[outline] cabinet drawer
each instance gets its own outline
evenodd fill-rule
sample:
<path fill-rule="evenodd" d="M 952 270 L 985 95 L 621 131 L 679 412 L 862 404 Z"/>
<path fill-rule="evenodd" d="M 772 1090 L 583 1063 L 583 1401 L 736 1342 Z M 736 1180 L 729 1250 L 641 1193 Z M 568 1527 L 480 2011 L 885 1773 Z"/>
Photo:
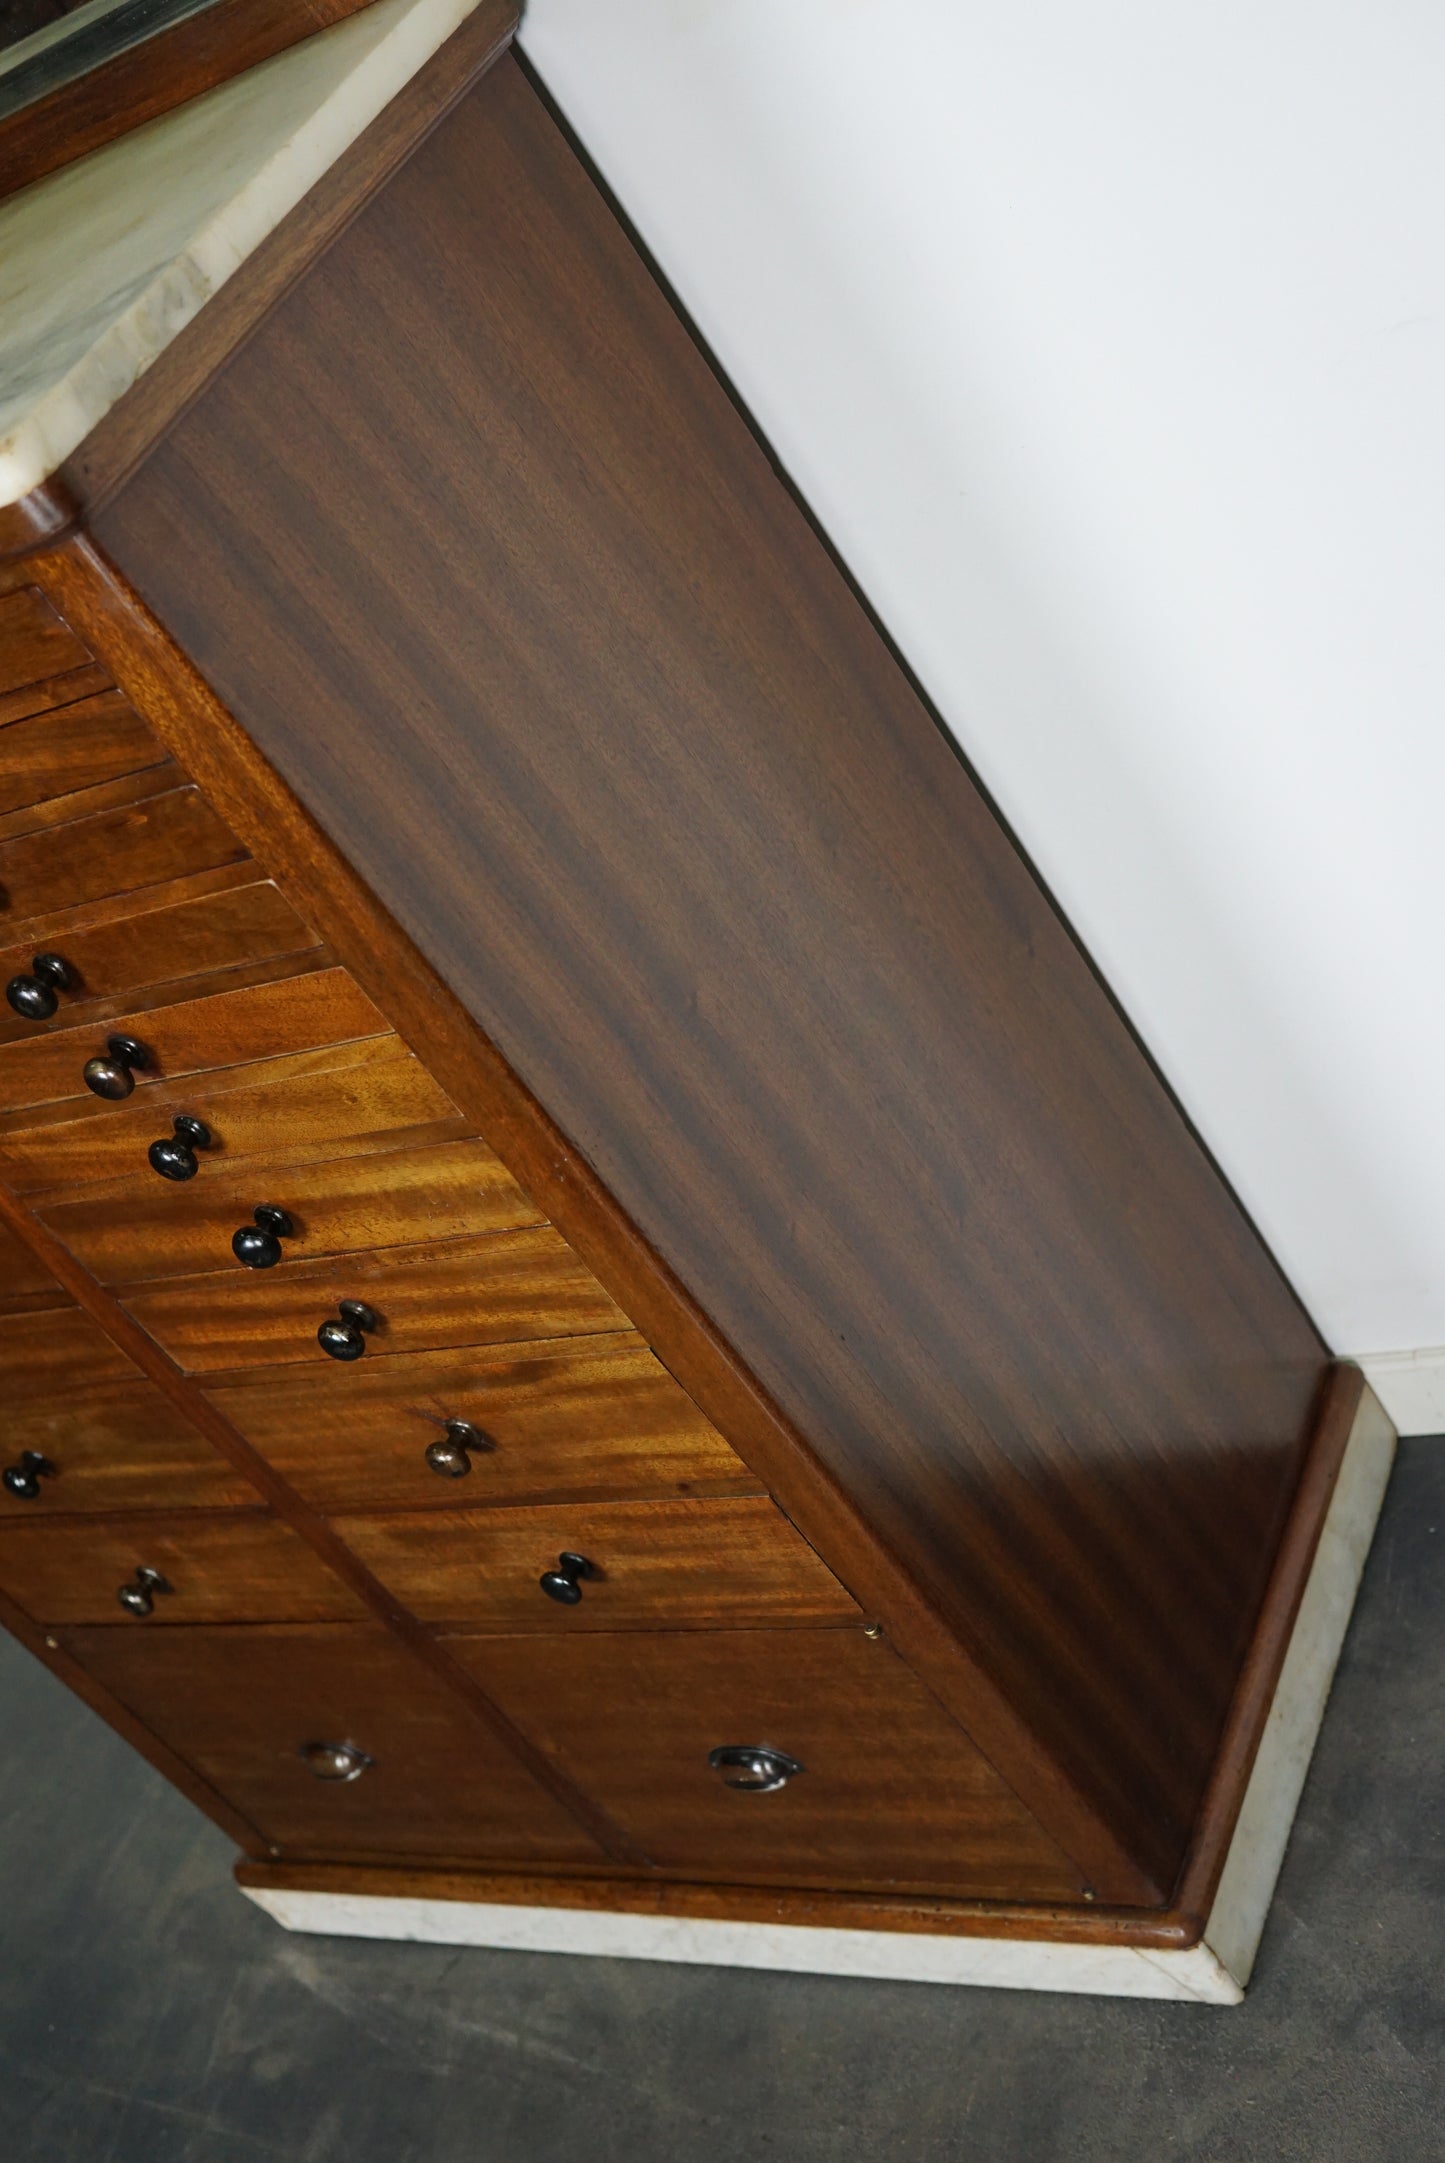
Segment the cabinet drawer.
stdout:
<path fill-rule="evenodd" d="M 24 587 L 0 598 L 0 696 L 78 668 L 92 659 L 88 651 L 36 587 Z"/>
<path fill-rule="evenodd" d="M 368 1038 L 155 1087 L 121 1105 L 89 1098 L 40 1109 L 0 1123 L 0 1175 L 15 1191 L 60 1190 L 111 1182 L 128 1183 L 142 1204 L 158 1192 L 158 1175 L 148 1161 L 148 1146 L 170 1133 L 172 1108 L 198 1116 L 210 1131 L 210 1144 L 194 1151 L 197 1168 L 187 1192 L 198 1196 L 232 1164 L 245 1160 L 290 1161 L 311 1151 L 329 1158 L 343 1150 L 377 1149 L 399 1133 L 418 1141 L 467 1137 L 472 1130 L 418 1060 L 394 1035 Z"/>
<path fill-rule="evenodd" d="M 0 1315 L 0 1370 L 7 1403 L 27 1401 L 70 1385 L 134 1377 L 138 1370 L 86 1313 L 71 1305 Z"/>
<path fill-rule="evenodd" d="M 349 1546 L 410 1612 L 431 1623 L 474 1621 L 502 1631 L 619 1631 L 651 1625 L 739 1627 L 772 1621 L 815 1623 L 854 1619 L 859 1609 L 828 1569 L 766 1496 L 723 1499 L 593 1503 L 380 1516 L 341 1516 L 336 1526 Z M 539 1582 L 570 1551 L 593 1566 L 574 1605 L 549 1597 Z"/>
<path fill-rule="evenodd" d="M 374 1625 L 345 1626 L 67 1632 L 64 1643 L 79 1662 L 252 1822 L 275 1849 L 300 1855 L 588 1863 L 601 1860 L 599 1852 L 548 1792 L 538 1785 L 447 1686 Z M 310 1743 L 350 1743 L 373 1761 L 359 1779 L 321 1781 L 308 1772 L 300 1753 Z"/>
<path fill-rule="evenodd" d="M 58 953 L 72 975 L 74 986 L 60 997 L 54 1016 L 40 1020 L 23 1019 L 0 1007 L 0 1043 L 31 1040 L 44 1033 L 112 1021 L 138 993 L 185 984 L 189 998 L 231 985 L 205 983 L 209 976 L 317 948 L 318 940 L 271 883 L 257 878 L 253 866 L 242 865 L 183 884 L 182 894 L 160 907 L 122 908 L 97 904 L 35 923 L 25 941 L 0 947 L 0 979 L 28 973 L 36 950 Z M 184 889 L 198 883 L 206 890 L 193 894 Z"/>
<path fill-rule="evenodd" d="M 367 1342 L 368 1359 L 428 1350 L 629 1330 L 629 1322 L 555 1229 L 546 1226 L 290 1264 L 244 1282 L 235 1270 L 144 1287 L 127 1297 L 129 1310 L 182 1367 L 195 1372 L 267 1365 L 337 1367 L 317 1343 L 317 1327 L 347 1297 L 370 1304 L 379 1321 Z M 333 1397 L 339 1411 L 353 1400 L 346 1394 Z"/>
<path fill-rule="evenodd" d="M 384 1508 L 455 1511 L 461 1501 L 483 1504 L 699 1492 L 760 1493 L 760 1485 L 637 1334 L 628 1334 L 578 1345 L 551 1341 L 484 1352 L 403 1355 L 345 1366 L 329 1361 L 281 1375 L 263 1370 L 215 1378 L 205 1386 L 212 1401 L 307 1500 L 326 1511 Z M 484 1435 L 483 1447 L 466 1451 L 470 1469 L 460 1478 L 440 1476 L 427 1464 L 427 1447 L 444 1438 L 447 1421 L 463 1421 Z"/>
<path fill-rule="evenodd" d="M 193 786 L 185 785 L 59 824 L 44 826 L 0 842 L 0 892 L 5 898 L 3 919 L 13 923 L 243 860 L 247 853 Z"/>
<path fill-rule="evenodd" d="M 45 1625 L 86 1624 L 145 1629 L 200 1623 L 347 1618 L 362 1612 L 360 1601 L 293 1530 L 261 1510 L 207 1516 L 198 1513 L 166 1518 L 142 1515 L 104 1520 L 0 1525 L 0 1588 L 35 1620 Z M 154 1591 L 151 1613 L 141 1618 L 126 1611 L 117 1594 L 146 1570 L 157 1571 L 171 1589 Z"/>
<path fill-rule="evenodd" d="M 882 1639 L 842 1629 L 448 1640 L 448 1647 L 520 1727 L 665 1870 L 724 1882 L 778 1879 L 796 1884 L 1024 1899 L 1079 1899 L 1078 1877 L 981 1756 Z M 804 1768 L 771 1793 L 732 1789 L 708 1762 L 715 1747 L 766 1745 Z"/>
<path fill-rule="evenodd" d="M 55 1514 L 243 1506 L 257 1501 L 256 1490 L 203 1437 L 156 1386 L 139 1378 L 78 1388 L 62 1386 L 8 1407 L 4 1425 L 4 1466 L 28 1475 L 32 1492 L 16 1495 L 0 1484 L 0 1514 L 22 1520 Z M 28 1452 L 43 1458 L 46 1470 L 27 1462 Z"/>
<path fill-rule="evenodd" d="M 0 738 L 0 816 L 166 763 L 167 754 L 122 694 L 112 689 L 5 725 Z"/>
<path fill-rule="evenodd" d="M 151 1063 L 136 1071 L 133 1103 L 194 1108 L 191 1090 L 178 1099 L 171 1084 L 201 1073 L 389 1033 L 386 1021 L 344 970 L 329 967 L 182 1000 L 97 1023 L 74 1025 L 0 1045 L 0 1112 L 71 1100 L 87 1108 L 96 1103 L 81 1077 L 87 1060 L 105 1051 L 107 1035 L 116 1031 L 142 1041 Z"/>
<path fill-rule="evenodd" d="M 280 1269 L 296 1259 L 413 1242 L 428 1234 L 453 1236 L 538 1223 L 539 1215 L 484 1142 L 473 1140 L 326 1161 L 217 1171 L 180 1186 L 154 1179 L 142 1197 L 130 1179 L 84 1190 L 78 1198 L 41 1202 L 35 1211 L 87 1267 L 107 1285 L 224 1269 L 228 1263 L 242 1281 L 258 1281 L 262 1273 L 244 1272 L 231 1254 L 233 1233 L 251 1223 L 256 1205 L 277 1204 L 292 1218 L 294 1232 L 283 1241 Z"/>
<path fill-rule="evenodd" d="M 57 1301 L 63 1296 L 57 1283 L 42 1266 L 29 1247 L 0 1223 L 0 1303 L 33 1298 L 44 1293 L 53 1293 Z"/>

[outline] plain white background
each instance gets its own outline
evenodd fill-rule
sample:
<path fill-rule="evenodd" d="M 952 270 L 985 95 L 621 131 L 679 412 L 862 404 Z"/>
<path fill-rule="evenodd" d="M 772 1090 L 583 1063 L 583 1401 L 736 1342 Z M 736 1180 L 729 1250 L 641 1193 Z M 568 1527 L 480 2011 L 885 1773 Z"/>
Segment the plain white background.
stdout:
<path fill-rule="evenodd" d="M 1011 0 L 530 0 L 522 44 L 1085 939 L 1335 1348 L 1352 1354 L 1445 1345 L 1445 971 L 1445 638 L 1445 14 L 1421 0 L 1099 0 Z"/>

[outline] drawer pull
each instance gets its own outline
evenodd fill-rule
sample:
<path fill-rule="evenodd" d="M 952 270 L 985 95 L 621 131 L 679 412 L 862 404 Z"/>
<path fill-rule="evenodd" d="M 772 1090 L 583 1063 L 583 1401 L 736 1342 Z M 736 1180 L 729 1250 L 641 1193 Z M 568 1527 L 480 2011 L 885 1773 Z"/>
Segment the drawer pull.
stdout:
<path fill-rule="evenodd" d="M 557 1569 L 543 1574 L 539 1580 L 541 1589 L 550 1598 L 562 1604 L 577 1606 L 583 1598 L 581 1580 L 593 1578 L 597 1574 L 594 1564 L 587 1558 L 574 1552 L 564 1552 L 559 1555 Z"/>
<path fill-rule="evenodd" d="M 363 1302 L 347 1299 L 339 1303 L 339 1320 L 325 1320 L 317 1330 L 317 1340 L 322 1350 L 337 1361 L 350 1362 L 362 1357 L 366 1349 L 365 1334 L 379 1326 L 380 1318 L 374 1310 Z"/>
<path fill-rule="evenodd" d="M 58 1477 L 58 1467 L 40 1452 L 33 1449 L 24 1449 L 15 1463 L 6 1467 L 0 1477 L 7 1492 L 20 1499 L 36 1499 L 40 1494 L 40 1479 Z"/>
<path fill-rule="evenodd" d="M 50 1018 L 57 1011 L 58 993 L 72 989 L 75 981 L 71 969 L 60 956 L 50 953 L 41 953 L 33 956 L 30 974 L 18 974 L 6 986 L 6 999 L 13 1011 L 24 1019 L 41 1020 Z"/>
<path fill-rule="evenodd" d="M 290 1215 L 279 1206 L 263 1204 L 253 1210 L 254 1223 L 237 1229 L 232 1239 L 232 1250 L 238 1261 L 248 1268 L 263 1269 L 275 1266 L 282 1258 L 281 1239 L 293 1236 L 295 1228 Z"/>
<path fill-rule="evenodd" d="M 357 1779 L 375 1763 L 366 1752 L 349 1743 L 310 1742 L 300 1747 L 299 1756 L 309 1772 L 318 1779 L 333 1782 L 348 1782 Z"/>
<path fill-rule="evenodd" d="M 107 1055 L 98 1055 L 87 1061 L 81 1077 L 90 1091 L 105 1100 L 119 1101 L 128 1097 L 134 1089 L 134 1069 L 146 1070 L 152 1064 L 150 1052 L 137 1040 L 126 1035 L 112 1035 L 107 1038 Z"/>
<path fill-rule="evenodd" d="M 143 1618 L 153 1613 L 155 1594 L 171 1594 L 174 1589 L 161 1573 L 149 1567 L 138 1566 L 133 1581 L 122 1585 L 118 1590 L 117 1597 L 120 1605 L 131 1615 Z"/>
<path fill-rule="evenodd" d="M 725 1786 L 738 1791 L 750 1793 L 766 1793 L 782 1789 L 790 1779 L 806 1770 L 800 1762 L 769 1746 L 729 1745 L 713 1748 L 708 1757 L 709 1767 L 719 1772 Z"/>
<path fill-rule="evenodd" d="M 432 1471 L 440 1476 L 455 1479 L 467 1476 L 472 1470 L 471 1452 L 488 1450 L 494 1446 L 489 1437 L 468 1422 L 460 1419 L 450 1419 L 445 1422 L 445 1435 L 432 1442 L 425 1451 L 425 1460 Z"/>
<path fill-rule="evenodd" d="M 209 1149 L 214 1145 L 210 1129 L 201 1121 L 189 1114 L 178 1114 L 173 1121 L 173 1136 L 159 1139 L 149 1146 L 148 1160 L 152 1168 L 162 1177 L 175 1182 L 182 1182 L 194 1177 L 199 1167 L 195 1151 Z"/>

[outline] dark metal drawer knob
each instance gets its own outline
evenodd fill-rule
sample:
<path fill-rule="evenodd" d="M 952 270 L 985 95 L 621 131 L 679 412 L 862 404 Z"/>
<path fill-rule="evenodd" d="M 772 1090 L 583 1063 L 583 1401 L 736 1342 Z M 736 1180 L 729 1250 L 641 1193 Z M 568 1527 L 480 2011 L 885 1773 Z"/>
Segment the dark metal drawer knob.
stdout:
<path fill-rule="evenodd" d="M 118 1589 L 117 1597 L 120 1605 L 131 1615 L 143 1618 L 153 1613 L 155 1594 L 172 1594 L 174 1589 L 162 1574 L 150 1567 L 140 1566 L 135 1571 L 133 1580 Z"/>
<path fill-rule="evenodd" d="M 339 1303 L 339 1320 L 324 1320 L 317 1332 L 317 1342 L 327 1355 L 339 1361 L 348 1362 L 361 1358 L 366 1350 L 365 1334 L 379 1327 L 380 1317 L 370 1306 L 361 1301 L 346 1299 Z"/>
<path fill-rule="evenodd" d="M 96 1055 L 86 1063 L 81 1074 L 85 1084 L 96 1096 L 113 1101 L 123 1100 L 131 1094 L 135 1085 L 133 1069 L 146 1070 L 152 1063 L 150 1053 L 139 1041 L 129 1036 L 112 1034 L 107 1039 L 107 1055 Z"/>
<path fill-rule="evenodd" d="M 309 1772 L 318 1779 L 333 1782 L 347 1782 L 357 1779 L 375 1763 L 366 1752 L 349 1743 L 311 1742 L 301 1746 L 299 1756 Z"/>
<path fill-rule="evenodd" d="M 488 1436 L 468 1422 L 460 1419 L 447 1419 L 444 1436 L 432 1442 L 425 1451 L 426 1462 L 432 1471 L 440 1476 L 455 1479 L 467 1476 L 472 1470 L 471 1452 L 486 1451 L 494 1446 Z"/>
<path fill-rule="evenodd" d="M 578 1605 L 583 1597 L 581 1580 L 593 1578 L 597 1573 L 594 1565 L 588 1558 L 574 1552 L 564 1552 L 559 1555 L 557 1569 L 543 1574 L 539 1580 L 541 1589 L 550 1598 L 562 1604 Z"/>
<path fill-rule="evenodd" d="M 173 1121 L 173 1135 L 156 1140 L 148 1149 L 148 1162 L 161 1177 L 181 1183 L 194 1177 L 198 1169 L 196 1151 L 213 1147 L 213 1137 L 210 1130 L 202 1121 L 188 1114 L 178 1114 Z"/>
<path fill-rule="evenodd" d="M 742 1792 L 761 1793 L 776 1791 L 805 1770 L 802 1764 L 781 1751 L 765 1745 L 728 1745 L 714 1748 L 708 1755 L 708 1766 L 721 1774 L 724 1785 Z"/>
<path fill-rule="evenodd" d="M 50 1018 L 57 1011 L 58 993 L 72 989 L 75 981 L 71 968 L 59 955 L 41 952 L 33 957 L 30 974 L 18 974 L 6 986 L 6 998 L 13 1011 L 24 1019 L 41 1020 Z"/>
<path fill-rule="evenodd" d="M 263 1269 L 275 1266 L 282 1258 L 281 1239 L 293 1236 L 295 1228 L 290 1215 L 279 1206 L 262 1204 L 253 1210 L 254 1223 L 237 1229 L 232 1239 L 232 1250 L 238 1261 L 248 1268 Z"/>
<path fill-rule="evenodd" d="M 33 1449 L 24 1449 L 15 1463 L 6 1467 L 0 1477 L 6 1491 L 17 1498 L 34 1499 L 40 1495 L 40 1479 L 58 1477 L 58 1467 L 41 1453 Z"/>

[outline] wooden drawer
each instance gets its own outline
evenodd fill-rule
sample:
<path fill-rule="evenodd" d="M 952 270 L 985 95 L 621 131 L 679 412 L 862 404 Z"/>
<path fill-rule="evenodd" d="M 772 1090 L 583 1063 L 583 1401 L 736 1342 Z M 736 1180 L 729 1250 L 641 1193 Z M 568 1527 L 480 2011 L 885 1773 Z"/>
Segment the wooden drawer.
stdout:
<path fill-rule="evenodd" d="M 193 1090 L 177 1096 L 172 1084 L 201 1073 L 389 1033 L 385 1019 L 344 970 L 325 967 L 140 1010 L 102 1022 L 74 1025 L 0 1045 L 0 1112 L 71 1100 L 87 1108 L 97 1102 L 81 1079 L 85 1061 L 105 1050 L 107 1034 L 117 1032 L 138 1038 L 150 1054 L 151 1066 L 135 1072 L 136 1089 L 128 1105 L 152 1104 L 159 1110 L 192 1102 Z"/>
<path fill-rule="evenodd" d="M 319 942 L 272 883 L 257 878 L 254 865 L 243 864 L 183 882 L 164 905 L 127 907 L 110 902 L 86 905 L 34 924 L 25 940 L 0 947 L 0 980 L 29 972 L 35 951 L 56 952 L 71 971 L 75 987 L 61 996 L 54 1016 L 40 1021 L 24 1019 L 0 1006 L 0 1044 L 79 1026 L 94 1028 L 135 1007 L 136 994 L 172 987 L 170 1002 L 181 996 L 194 998 L 209 990 L 232 990 L 223 973 L 316 949 Z"/>
<path fill-rule="evenodd" d="M 361 1602 L 296 1532 L 262 1510 L 207 1515 L 198 1512 L 166 1518 L 145 1515 L 61 1524 L 6 1522 L 0 1529 L 0 1588 L 37 1622 L 47 1625 L 90 1624 L 149 1630 L 198 1623 L 345 1619 L 362 1613 Z M 154 1594 L 152 1613 L 143 1618 L 132 1616 L 119 1602 L 118 1591 L 142 1569 L 157 1570 L 172 1589 Z"/>
<path fill-rule="evenodd" d="M 109 689 L 86 698 L 6 724 L 0 737 L 0 818 L 37 803 L 88 789 L 107 781 L 164 764 L 168 756 L 127 700 L 117 690 Z"/>
<path fill-rule="evenodd" d="M 2 921 L 16 924 L 85 902 L 114 896 L 245 859 L 246 852 L 195 788 L 186 784 L 54 825 L 42 825 L 0 841 L 0 895 L 4 896 Z"/>
<path fill-rule="evenodd" d="M 325 1156 L 385 1148 L 401 1134 L 416 1142 L 469 1137 L 472 1130 L 430 1075 L 395 1035 L 363 1039 L 159 1086 L 118 1105 L 91 1098 L 19 1114 L 0 1124 L 0 1176 L 17 1192 L 70 1189 L 106 1182 L 128 1183 L 143 1205 L 157 1192 L 159 1176 L 147 1161 L 149 1144 L 170 1134 L 172 1110 L 183 1109 L 199 1117 L 211 1133 L 210 1147 L 196 1151 L 197 1168 L 187 1192 L 198 1196 L 233 1163 L 253 1159 L 284 1164 L 313 1151 Z"/>
<path fill-rule="evenodd" d="M 16 1496 L 0 1485 L 0 1514 L 21 1520 L 57 1514 L 241 1506 L 257 1501 L 256 1490 L 198 1432 L 161 1391 L 144 1379 L 71 1387 L 61 1373 L 60 1386 L 8 1407 L 4 1425 L 4 1464 L 23 1470 L 27 1451 L 45 1459 L 50 1471 L 34 1475 L 35 1494 Z"/>
<path fill-rule="evenodd" d="M 0 1315 L 0 1368 L 7 1404 L 53 1393 L 58 1387 L 135 1377 L 137 1368 L 88 1315 L 73 1304 Z"/>
<path fill-rule="evenodd" d="M 405 1354 L 343 1366 L 329 1360 L 281 1375 L 263 1370 L 215 1378 L 205 1386 L 213 1403 L 308 1500 L 325 1511 L 368 1509 L 455 1510 L 461 1501 L 491 1504 L 564 1498 L 602 1500 L 640 1494 L 760 1493 L 761 1486 L 636 1334 L 571 1344 L 507 1345 L 496 1352 Z M 462 1420 L 485 1433 L 489 1447 L 469 1453 L 471 1471 L 460 1479 L 437 1476 L 426 1463 L 427 1445 L 442 1439 L 447 1420 Z"/>
<path fill-rule="evenodd" d="M 811 1624 L 854 1619 L 858 1607 L 769 1498 L 594 1503 L 337 1518 L 337 1528 L 353 1551 L 410 1612 L 431 1623 L 476 1622 L 498 1630 L 587 1632 L 673 1625 L 691 1628 L 746 1627 L 785 1620 Z M 595 1570 L 576 1605 L 563 1605 L 540 1589 L 542 1573 L 556 1572 L 563 1551 L 585 1556 Z"/>
<path fill-rule="evenodd" d="M 40 1202 L 35 1211 L 103 1283 L 120 1284 L 232 1267 L 242 1281 L 258 1282 L 262 1272 L 243 1272 L 232 1256 L 232 1234 L 252 1221 L 256 1205 L 278 1203 L 292 1218 L 295 1230 L 283 1243 L 282 1270 L 294 1259 L 414 1242 L 426 1234 L 453 1236 L 538 1223 L 539 1215 L 486 1144 L 476 1139 L 308 1163 L 218 1170 L 180 1186 L 154 1178 L 142 1193 L 131 1179 L 86 1189 L 76 1198 Z M 318 1311 L 313 1328 L 327 1317 Z"/>
<path fill-rule="evenodd" d="M 0 1303 L 7 1304 L 21 1300 L 44 1305 L 54 1303 L 40 1295 L 53 1294 L 56 1302 L 63 1297 L 56 1281 L 42 1266 L 29 1247 L 0 1223 Z"/>
<path fill-rule="evenodd" d="M 367 1359 L 422 1351 L 630 1330 L 628 1320 L 553 1227 L 543 1226 L 279 1266 L 245 1283 L 234 1270 L 144 1287 L 127 1297 L 128 1309 L 181 1366 L 192 1372 L 302 1364 L 337 1370 L 317 1342 L 317 1326 L 345 1298 L 359 1298 L 380 1317 L 367 1342 Z M 350 1393 L 334 1399 L 339 1409 L 353 1400 Z"/>
<path fill-rule="evenodd" d="M 805 1886 L 873 1888 L 1040 1901 L 1078 1898 L 1078 1878 L 964 1734 L 882 1640 L 841 1629 L 449 1639 L 448 1647 L 522 1729 L 665 1870 L 725 1882 L 781 1880 Z M 707 1760 L 714 1747 L 765 1744 L 805 1768 L 772 1793 L 729 1788 Z"/>
<path fill-rule="evenodd" d="M 36 587 L 24 587 L 0 598 L 0 697 L 75 669 L 92 659 L 87 649 Z"/>
<path fill-rule="evenodd" d="M 597 1863 L 600 1851 L 447 1686 L 374 1625 L 66 1633 L 65 1647 L 105 1686 L 250 1820 L 274 1848 L 294 1855 Z M 350 1742 L 374 1761 L 361 1777 L 347 1782 L 317 1780 L 306 1770 L 299 1751 L 314 1742 Z"/>

